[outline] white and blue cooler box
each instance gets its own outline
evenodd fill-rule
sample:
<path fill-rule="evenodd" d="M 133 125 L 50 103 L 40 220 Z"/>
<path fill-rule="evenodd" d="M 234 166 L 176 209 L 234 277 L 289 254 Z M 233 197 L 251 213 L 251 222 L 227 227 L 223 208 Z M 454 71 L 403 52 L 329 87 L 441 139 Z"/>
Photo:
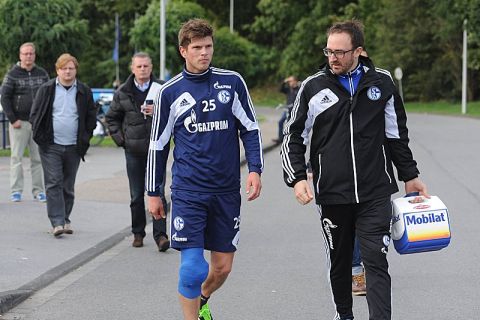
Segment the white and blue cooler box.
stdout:
<path fill-rule="evenodd" d="M 415 196 L 400 198 L 393 200 L 392 237 L 396 251 L 401 254 L 406 254 L 439 250 L 447 246 L 450 242 L 451 237 L 448 210 L 444 203 L 437 197 L 432 195 L 430 199 L 424 198 L 424 202 L 414 203 Z"/>

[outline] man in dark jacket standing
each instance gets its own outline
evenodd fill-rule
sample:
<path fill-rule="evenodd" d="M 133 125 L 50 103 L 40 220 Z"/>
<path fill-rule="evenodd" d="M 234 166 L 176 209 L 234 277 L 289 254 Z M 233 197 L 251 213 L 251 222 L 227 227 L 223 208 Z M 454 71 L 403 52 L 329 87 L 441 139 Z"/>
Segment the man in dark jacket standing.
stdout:
<path fill-rule="evenodd" d="M 300 83 L 297 78 L 297 77 L 292 75 L 286 78 L 282 83 L 279 91 L 286 95 L 286 106 L 278 123 L 278 138 L 272 141 L 276 143 L 281 143 L 283 139 L 283 132 L 284 124 L 288 117 L 290 113 L 294 103 L 295 99 L 300 87 Z"/>
<path fill-rule="evenodd" d="M 15 65 L 11 69 L 6 75 L 2 86 L 1 103 L 5 113 L 10 123 L 9 132 L 11 149 L 10 176 L 11 201 L 18 202 L 22 200 L 22 194 L 24 185 L 22 161 L 23 155 L 26 148 L 28 145 L 30 157 L 32 180 L 32 192 L 34 199 L 44 203 L 46 199 L 42 174 L 43 176 L 40 157 L 37 145 L 32 138 L 32 132 L 31 125 L 28 121 L 34 97 L 39 87 L 49 79 L 47 72 L 42 68 L 35 65 L 36 52 L 34 43 L 28 42 L 21 45 L 19 51 L 19 55 L 20 61 Z"/>
<path fill-rule="evenodd" d="M 47 212 L 53 229 L 52 234 L 57 237 L 64 233 L 69 234 L 73 233 L 71 226 L 70 216 L 74 202 L 74 185 L 80 161 L 86 153 L 89 146 L 89 142 L 96 124 L 96 109 L 90 88 L 76 79 L 78 64 L 76 58 L 66 52 L 57 59 L 56 65 L 57 78 L 51 80 L 41 86 L 38 91 L 34 101 L 30 117 L 33 133 L 33 138 L 39 146 L 45 181 L 47 201 Z"/>
<path fill-rule="evenodd" d="M 133 247 L 142 247 L 145 235 L 146 217 L 144 193 L 145 195 L 145 174 L 152 121 L 153 107 L 153 102 L 146 103 L 146 97 L 153 83 L 164 83 L 152 77 L 152 64 L 150 56 L 142 51 L 132 56 L 131 69 L 132 73 L 125 82 L 116 92 L 106 116 L 106 121 L 111 135 L 116 144 L 124 148 L 131 200 L 130 204 L 132 223 L 132 233 L 134 234 Z M 166 232 L 166 218 L 153 221 L 153 236 L 159 250 L 164 253 L 170 245 Z M 161 198 L 166 208 L 166 201 L 164 195 L 165 180 L 162 186 L 162 193 Z"/>
<path fill-rule="evenodd" d="M 367 297 L 370 319 L 391 320 L 391 281 L 388 269 L 387 255 L 390 238 L 390 225 L 392 210 L 390 196 L 398 190 L 393 171 L 392 162 L 397 170 L 399 180 L 405 181 L 405 193 L 418 192 L 423 196 L 429 197 L 426 186 L 418 177 L 419 171 L 408 144 L 409 140 L 404 106 L 389 72 L 375 67 L 369 58 L 360 56 L 364 45 L 364 37 L 361 23 L 355 20 L 335 24 L 327 32 L 327 46 L 322 51 L 329 60 L 326 66 L 303 82 L 293 107 L 291 117 L 287 124 L 281 151 L 285 182 L 293 189 L 298 203 L 307 204 L 313 199 L 313 193 L 307 181 L 305 154 L 311 129 L 310 155 L 316 204 L 320 217 L 329 267 L 329 277 L 336 310 L 335 320 L 353 320 L 351 279 L 352 254 L 355 233 L 357 235 L 366 273 Z"/>

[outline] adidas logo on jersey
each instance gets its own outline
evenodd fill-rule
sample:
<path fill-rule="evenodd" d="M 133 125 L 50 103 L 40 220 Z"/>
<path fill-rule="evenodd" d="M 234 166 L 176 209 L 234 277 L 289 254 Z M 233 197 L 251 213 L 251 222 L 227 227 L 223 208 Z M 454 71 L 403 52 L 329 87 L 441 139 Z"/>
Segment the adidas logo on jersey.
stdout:
<path fill-rule="evenodd" d="M 184 98 L 180 103 L 180 107 L 184 107 L 189 105 L 190 104 L 187 100 L 187 99 Z"/>
<path fill-rule="evenodd" d="M 318 108 L 315 112 L 319 113 L 323 112 L 334 105 L 339 101 L 339 99 L 332 90 L 328 88 L 324 88 L 313 97 L 311 103 L 317 107 Z"/>
<path fill-rule="evenodd" d="M 325 104 L 330 103 L 333 101 L 326 95 L 321 99 L 320 103 Z"/>

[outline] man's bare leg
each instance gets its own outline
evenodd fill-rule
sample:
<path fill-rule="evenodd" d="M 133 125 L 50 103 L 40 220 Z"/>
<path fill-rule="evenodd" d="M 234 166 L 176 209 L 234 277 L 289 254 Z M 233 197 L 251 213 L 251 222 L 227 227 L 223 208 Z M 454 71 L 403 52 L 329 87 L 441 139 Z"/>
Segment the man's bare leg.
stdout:
<path fill-rule="evenodd" d="M 194 299 L 189 299 L 181 295 L 179 295 L 179 300 L 181 305 L 185 320 L 198 320 L 199 307 L 200 301 L 199 297 L 198 297 Z"/>
<path fill-rule="evenodd" d="M 202 296 L 208 297 L 219 288 L 222 286 L 231 271 L 233 263 L 234 253 L 212 252 L 211 253 L 211 261 L 207 278 L 202 285 Z M 198 320 L 198 315 L 200 303 L 200 298 L 189 299 L 179 294 L 179 300 L 181 305 L 185 320 Z"/>
<path fill-rule="evenodd" d="M 211 255 L 209 271 L 207 279 L 203 282 L 202 287 L 202 295 L 205 297 L 210 297 L 211 294 L 221 287 L 227 278 L 232 269 L 233 262 L 234 256 L 234 252 L 218 252 L 212 251 Z"/>

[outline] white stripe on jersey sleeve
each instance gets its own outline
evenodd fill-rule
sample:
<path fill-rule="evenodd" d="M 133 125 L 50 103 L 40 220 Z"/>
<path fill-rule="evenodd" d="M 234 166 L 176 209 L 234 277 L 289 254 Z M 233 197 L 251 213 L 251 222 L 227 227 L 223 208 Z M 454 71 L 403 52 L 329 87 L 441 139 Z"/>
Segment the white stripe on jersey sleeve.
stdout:
<path fill-rule="evenodd" d="M 156 165 L 156 151 L 154 150 L 149 149 L 148 154 L 146 171 L 146 191 L 149 192 L 154 192 L 155 190 L 155 185 Z M 150 144 L 151 146 L 151 141 Z"/>
<path fill-rule="evenodd" d="M 150 140 L 155 140 L 156 137 L 158 137 L 159 133 L 160 120 L 161 116 L 161 109 L 160 111 L 161 105 L 162 97 L 165 90 L 166 89 L 170 87 L 179 81 L 183 79 L 183 77 L 181 73 L 176 76 L 165 83 L 160 90 L 154 102 L 154 112 L 152 122 L 151 136 Z"/>
<path fill-rule="evenodd" d="M 233 113 L 239 120 L 245 128 L 249 131 L 258 130 L 259 128 L 258 123 L 249 119 L 245 111 L 242 106 L 241 102 L 239 101 L 237 92 L 235 92 L 234 100 L 232 104 L 232 111 Z"/>
<path fill-rule="evenodd" d="M 241 75 L 237 72 L 229 70 L 212 67 L 212 73 L 222 75 L 234 75 L 238 77 L 238 78 L 242 83 L 244 87 L 245 92 L 247 93 L 248 101 L 248 105 L 250 110 L 256 119 L 256 114 L 253 105 L 246 83 Z"/>

